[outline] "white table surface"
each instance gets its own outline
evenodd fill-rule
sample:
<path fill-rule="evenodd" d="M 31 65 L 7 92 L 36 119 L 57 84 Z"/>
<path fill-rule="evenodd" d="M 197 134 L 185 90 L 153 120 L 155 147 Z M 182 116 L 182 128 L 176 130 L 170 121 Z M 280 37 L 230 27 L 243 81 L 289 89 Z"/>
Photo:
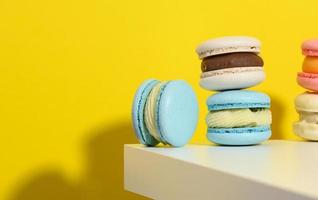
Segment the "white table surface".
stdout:
<path fill-rule="evenodd" d="M 272 195 L 281 199 L 318 199 L 318 142 L 283 141 L 273 140 L 256 146 L 243 146 L 237 147 L 202 145 L 188 145 L 182 148 L 146 147 L 138 144 L 124 145 L 125 175 L 125 189 L 151 198 L 162 199 L 187 199 L 191 199 L 195 197 L 201 197 L 198 199 L 208 199 L 214 197 L 219 197 L 213 199 L 231 199 L 231 197 L 236 197 L 236 199 L 253 199 L 258 196 L 262 199 L 267 199 Z M 195 180 L 195 184 L 190 182 Z"/>

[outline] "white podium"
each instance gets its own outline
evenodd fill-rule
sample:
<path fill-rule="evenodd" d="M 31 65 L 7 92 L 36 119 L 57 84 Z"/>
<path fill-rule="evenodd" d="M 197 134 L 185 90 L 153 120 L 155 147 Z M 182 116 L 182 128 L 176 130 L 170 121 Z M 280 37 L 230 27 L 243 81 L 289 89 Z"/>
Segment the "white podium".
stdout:
<path fill-rule="evenodd" d="M 124 145 L 124 186 L 126 190 L 151 198 L 168 200 L 173 199 L 183 199 L 250 200 L 280 199 L 292 200 L 301 199 L 305 200 L 314 199 L 318 199 L 318 142 L 309 142 L 287 141 L 272 140 L 256 146 L 245 146 L 235 147 L 204 145 L 188 145 L 182 148 L 156 147 L 145 147 L 141 145 L 130 144 Z"/>

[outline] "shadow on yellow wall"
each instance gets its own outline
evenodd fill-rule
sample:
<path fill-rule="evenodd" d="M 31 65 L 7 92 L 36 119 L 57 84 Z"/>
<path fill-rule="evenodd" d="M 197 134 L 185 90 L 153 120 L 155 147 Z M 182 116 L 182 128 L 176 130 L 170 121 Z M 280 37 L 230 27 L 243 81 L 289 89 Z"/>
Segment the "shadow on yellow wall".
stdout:
<path fill-rule="evenodd" d="M 27 177 L 28 182 L 16 190 L 10 199 L 13 200 L 83 200 L 120 199 L 145 199 L 145 197 L 139 196 L 129 192 L 124 192 L 123 185 L 123 144 L 128 143 L 137 143 L 132 130 L 131 124 L 128 120 L 126 121 L 119 122 L 109 127 L 99 128 L 91 133 L 94 137 L 89 140 L 87 146 L 87 166 L 79 182 L 77 183 L 72 183 L 65 177 L 61 171 L 44 171 L 32 177 Z"/>
<path fill-rule="evenodd" d="M 87 161 L 85 170 L 81 177 L 79 182 L 73 183 L 66 178 L 61 171 L 53 170 L 40 172 L 32 177 L 27 177 L 28 182 L 16 190 L 10 200 L 86 200 L 117 199 L 145 199 L 145 197 L 139 196 L 129 192 L 124 192 L 123 187 L 123 144 L 128 143 L 137 143 L 131 125 L 131 121 L 120 121 L 110 126 L 99 128 L 88 134 L 95 136 L 87 140 L 86 151 Z M 274 122 L 272 128 L 273 134 L 272 139 L 283 138 L 283 124 L 281 120 L 285 114 L 282 103 L 276 98 L 272 98 L 271 108 Z"/>
<path fill-rule="evenodd" d="M 274 97 L 271 96 L 271 103 L 272 121 L 272 135 L 271 139 L 280 139 L 284 138 L 284 129 L 282 119 L 284 118 L 285 114 L 284 106 L 283 104 L 278 98 Z"/>

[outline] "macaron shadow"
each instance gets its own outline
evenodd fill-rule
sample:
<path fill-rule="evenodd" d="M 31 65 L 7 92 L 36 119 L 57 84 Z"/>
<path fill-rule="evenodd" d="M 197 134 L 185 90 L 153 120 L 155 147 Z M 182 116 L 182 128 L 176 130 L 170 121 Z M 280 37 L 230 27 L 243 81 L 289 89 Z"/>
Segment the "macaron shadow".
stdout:
<path fill-rule="evenodd" d="M 283 118 L 285 117 L 286 111 L 281 100 L 275 96 L 271 96 L 271 107 L 270 109 L 272 113 L 272 135 L 270 139 L 283 139 L 284 137 Z"/>

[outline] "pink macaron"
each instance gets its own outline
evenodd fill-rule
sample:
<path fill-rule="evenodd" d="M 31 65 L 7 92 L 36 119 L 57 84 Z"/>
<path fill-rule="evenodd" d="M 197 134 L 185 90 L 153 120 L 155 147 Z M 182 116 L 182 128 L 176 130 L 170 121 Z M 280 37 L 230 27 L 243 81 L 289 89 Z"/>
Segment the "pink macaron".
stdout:
<path fill-rule="evenodd" d="M 309 90 L 314 91 L 318 91 L 318 74 L 307 73 L 303 72 L 299 72 L 297 76 L 297 83 L 301 86 Z"/>
<path fill-rule="evenodd" d="M 311 40 L 307 40 L 304 42 L 303 43 L 301 47 L 302 51 L 302 54 L 306 56 L 318 56 L 318 39 L 309 39 Z"/>

